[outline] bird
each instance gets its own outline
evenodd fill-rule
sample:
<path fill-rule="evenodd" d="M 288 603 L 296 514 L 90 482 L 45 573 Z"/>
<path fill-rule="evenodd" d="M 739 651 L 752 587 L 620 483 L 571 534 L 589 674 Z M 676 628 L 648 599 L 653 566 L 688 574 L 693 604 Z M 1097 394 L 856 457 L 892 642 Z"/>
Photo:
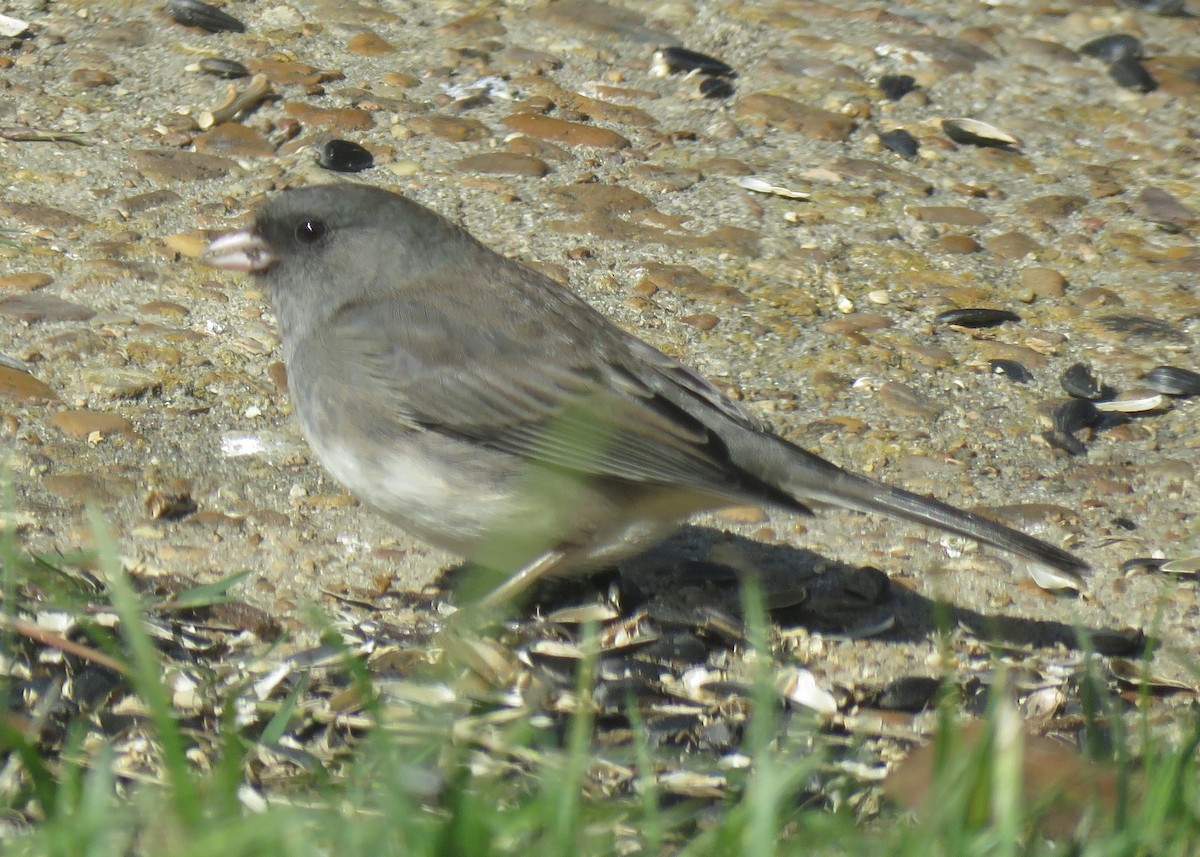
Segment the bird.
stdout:
<path fill-rule="evenodd" d="M 777 507 L 802 516 L 826 505 L 902 519 L 975 540 L 1082 580 L 1088 565 L 1059 547 L 982 516 L 844 469 L 780 437 L 698 373 L 612 322 L 566 286 L 485 246 L 464 229 L 399 192 L 350 182 L 290 188 L 274 195 L 257 212 L 250 227 L 217 237 L 204 252 L 208 265 L 248 273 L 265 285 L 278 325 L 291 400 L 303 434 L 323 467 L 361 501 L 418 539 L 501 574 L 501 582 L 481 599 L 483 604 L 508 604 L 541 578 L 606 569 L 656 544 L 693 514 L 752 504 Z"/>

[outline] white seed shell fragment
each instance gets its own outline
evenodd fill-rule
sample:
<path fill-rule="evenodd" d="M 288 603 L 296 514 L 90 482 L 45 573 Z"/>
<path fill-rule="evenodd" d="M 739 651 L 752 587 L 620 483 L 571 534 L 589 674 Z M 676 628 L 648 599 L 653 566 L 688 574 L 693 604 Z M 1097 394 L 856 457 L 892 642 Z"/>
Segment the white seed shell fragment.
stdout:
<path fill-rule="evenodd" d="M 806 200 L 810 198 L 810 194 L 793 190 L 772 184 L 754 176 L 745 176 L 737 179 L 736 184 L 745 189 L 760 193 L 769 194 L 791 199 Z"/>

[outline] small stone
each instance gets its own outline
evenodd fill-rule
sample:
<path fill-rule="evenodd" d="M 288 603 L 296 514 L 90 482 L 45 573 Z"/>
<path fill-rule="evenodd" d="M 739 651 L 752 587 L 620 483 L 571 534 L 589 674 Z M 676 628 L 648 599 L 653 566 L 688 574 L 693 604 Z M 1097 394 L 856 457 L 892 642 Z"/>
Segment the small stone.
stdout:
<path fill-rule="evenodd" d="M 1029 215 L 1046 219 L 1063 219 L 1075 213 L 1087 203 L 1086 199 L 1080 196 L 1067 194 L 1054 194 L 1034 198 L 1022 204 L 1019 210 Z"/>
<path fill-rule="evenodd" d="M 1008 260 L 1017 260 L 1041 253 L 1043 248 L 1039 244 L 1023 234 L 1015 231 L 995 236 L 986 240 L 985 245 L 992 254 L 1001 259 Z"/>
<path fill-rule="evenodd" d="M 707 313 L 689 315 L 680 317 L 680 321 L 703 331 L 707 331 L 712 329 L 719 324 L 720 320 L 718 316 Z"/>
<path fill-rule="evenodd" d="M 649 27 L 643 14 L 625 7 L 591 0 L 561 0 L 555 2 L 532 7 L 528 13 L 531 17 L 583 32 L 586 36 L 597 37 L 607 48 L 613 38 L 634 40 L 639 43 L 657 45 L 678 43 L 678 39 L 670 33 L 660 29 Z"/>
<path fill-rule="evenodd" d="M 132 435 L 133 424 L 127 419 L 117 414 L 84 410 L 69 410 L 56 413 L 48 419 L 49 424 L 71 437 L 85 439 L 97 432 L 101 435 L 110 434 Z"/>
<path fill-rule="evenodd" d="M 179 194 L 172 190 L 166 189 L 157 190 L 122 198 L 117 202 L 115 209 L 122 217 L 127 218 L 139 213 L 164 205 L 179 203 L 182 199 Z"/>
<path fill-rule="evenodd" d="M 1138 213 L 1164 230 L 1173 233 L 1182 232 L 1196 223 L 1196 215 L 1171 194 L 1163 189 L 1151 186 L 1143 189 L 1136 200 Z"/>
<path fill-rule="evenodd" d="M 549 171 L 547 164 L 539 158 L 530 155 L 501 152 L 479 154 L 462 159 L 453 166 L 455 170 L 462 172 L 539 177 L 546 175 Z"/>
<path fill-rule="evenodd" d="M 463 16 L 440 26 L 438 31 L 459 39 L 482 39 L 495 38 L 507 34 L 507 29 L 497 18 L 493 13 L 479 12 Z"/>
<path fill-rule="evenodd" d="M 351 37 L 347 42 L 346 49 L 351 53 L 368 57 L 380 57 L 394 53 L 396 48 L 375 33 L 367 29 Z"/>
<path fill-rule="evenodd" d="M 164 245 L 183 256 L 190 258 L 201 258 L 209 243 L 207 236 L 196 233 L 179 233 L 163 238 Z"/>
<path fill-rule="evenodd" d="M 544 51 L 516 46 L 501 50 L 497 56 L 497 60 L 504 68 L 529 73 L 544 74 L 562 68 L 563 62 L 558 56 Z M 614 87 L 596 86 L 597 92 L 604 98 L 614 97 Z M 650 93 L 654 97 L 658 97 L 656 93 Z"/>
<path fill-rule="evenodd" d="M 878 396 L 885 406 L 898 415 L 916 417 L 926 421 L 934 421 L 943 413 L 944 407 L 932 399 L 899 382 L 889 381 L 878 388 Z"/>
<path fill-rule="evenodd" d="M 394 87 L 398 89 L 407 89 L 412 88 L 420 84 L 420 79 L 413 75 L 400 72 L 387 72 L 382 76 L 382 80 L 385 85 L 389 87 Z"/>
<path fill-rule="evenodd" d="M 17 401 L 53 401 L 59 398 L 53 389 L 46 383 L 21 370 L 0 363 L 0 396 Z"/>
<path fill-rule="evenodd" d="M 136 484 L 133 479 L 113 472 L 102 472 L 80 473 L 76 472 L 50 475 L 43 478 L 42 485 L 52 495 L 82 506 L 86 502 L 113 502 L 131 494 L 136 490 Z"/>
<path fill-rule="evenodd" d="M 53 278 L 49 274 L 28 272 L 0 277 L 0 291 L 32 292 L 44 287 L 53 282 Z"/>
<path fill-rule="evenodd" d="M 69 302 L 51 295 L 40 293 L 24 293 L 0 299 L 0 316 L 31 324 L 48 321 L 85 321 L 95 316 L 95 310 L 80 304 Z"/>
<path fill-rule="evenodd" d="M 315 67 L 302 63 L 283 60 L 259 59 L 250 59 L 246 64 L 251 73 L 264 75 L 273 85 L 281 87 L 292 86 L 311 86 L 341 78 L 340 72 L 319 71 Z"/>
<path fill-rule="evenodd" d="M 45 228 L 56 232 L 73 230 L 78 228 L 92 225 L 89 220 L 72 212 L 36 203 L 24 203 L 0 199 L 0 213 L 34 227 Z"/>
<path fill-rule="evenodd" d="M 760 93 L 744 97 L 738 101 L 734 108 L 735 114 L 746 119 L 749 123 L 802 133 L 812 139 L 840 142 L 846 141 L 857 125 L 852 118 L 806 105 L 781 96 Z"/>
<path fill-rule="evenodd" d="M 961 226 L 982 226 L 991 222 L 991 218 L 985 214 L 963 206 L 911 206 L 906 209 L 908 215 L 924 222 L 943 223 Z"/>
<path fill-rule="evenodd" d="M 978 242 L 969 236 L 958 234 L 948 234 L 931 241 L 928 246 L 929 251 L 934 253 L 955 254 L 969 254 L 979 252 L 982 248 Z"/>
<path fill-rule="evenodd" d="M 1051 298 L 1059 298 L 1065 295 L 1066 280 L 1061 273 L 1050 268 L 1034 266 L 1024 269 L 1021 273 L 1020 281 L 1022 286 L 1027 289 L 1036 297 Z"/>
<path fill-rule="evenodd" d="M 746 297 L 734 287 L 717 283 L 690 265 L 647 262 L 635 266 L 644 272 L 645 278 L 652 287 L 692 298 L 705 298 L 724 304 L 743 304 L 747 302 Z"/>
<path fill-rule="evenodd" d="M 155 374 L 147 371 L 124 368 L 106 368 L 82 372 L 80 379 L 89 391 L 102 398 L 113 400 L 124 399 L 136 399 L 160 388 L 162 380 Z"/>
<path fill-rule="evenodd" d="M 712 175 L 740 177 L 752 174 L 754 170 L 745 162 L 736 158 L 718 157 L 702 162 L 698 166 L 702 176 L 708 176 Z"/>
<path fill-rule="evenodd" d="M 487 140 L 492 136 L 491 131 L 481 122 L 475 119 L 431 114 L 431 115 L 415 117 L 408 122 L 408 128 L 417 133 L 429 134 L 440 139 L 455 143 Z"/>
<path fill-rule="evenodd" d="M 573 146 L 581 146 L 608 149 L 622 149 L 630 146 L 629 140 L 613 131 L 606 129 L 541 115 L 526 113 L 514 113 L 501 120 L 502 124 L 518 132 L 538 139 L 558 142 Z"/>
<path fill-rule="evenodd" d="M 249 127 L 233 122 L 228 122 L 217 126 L 196 137 L 194 143 L 196 151 L 216 155 L 223 155 L 235 158 L 242 157 L 271 157 L 275 155 L 274 147 L 261 134 Z"/>
<path fill-rule="evenodd" d="M 1010 50 L 1014 53 L 1019 53 L 1028 55 L 1030 59 L 1041 62 L 1046 61 L 1070 63 L 1078 62 L 1081 57 L 1073 50 L 1060 43 L 1050 40 L 1026 37 L 1016 37 L 1011 41 Z"/>
<path fill-rule="evenodd" d="M 874 313 L 855 312 L 840 318 L 836 318 L 822 324 L 820 329 L 824 332 L 835 334 L 857 333 L 885 329 L 892 326 L 892 320 L 885 316 Z"/>
<path fill-rule="evenodd" d="M 204 181 L 222 177 L 240 170 L 235 161 L 209 154 L 168 149 L 134 150 L 127 155 L 137 169 L 147 178 L 170 185 L 182 182 Z"/>
<path fill-rule="evenodd" d="M 76 68 L 69 76 L 69 81 L 76 86 L 85 89 L 113 86 L 118 83 L 118 79 L 110 73 L 101 70 L 89 68 Z"/>
<path fill-rule="evenodd" d="M 302 102 L 284 102 L 283 111 L 306 125 L 314 125 L 324 127 L 336 132 L 355 131 L 364 131 L 373 127 L 374 121 L 370 113 L 360 108 L 335 108 L 321 109 Z"/>

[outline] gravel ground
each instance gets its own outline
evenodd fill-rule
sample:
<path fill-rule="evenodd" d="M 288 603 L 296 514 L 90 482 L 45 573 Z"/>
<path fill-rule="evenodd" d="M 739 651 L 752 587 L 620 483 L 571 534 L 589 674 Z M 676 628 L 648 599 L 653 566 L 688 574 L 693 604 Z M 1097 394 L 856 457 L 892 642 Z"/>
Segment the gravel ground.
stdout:
<path fill-rule="evenodd" d="M 1144 386 L 1140 376 L 1160 364 L 1198 370 L 1197 134 L 1200 130 L 1200 18 L 1158 16 L 1123 3 L 913 2 L 887 8 L 864 2 L 491 2 L 226 3 L 246 32 L 209 33 L 180 25 L 146 3 L 4 3 L 0 12 L 29 22 L 27 33 L 0 41 L 0 167 L 6 177 L 0 205 L 0 353 L 24 362 L 33 378 L 1 368 L 2 417 L 20 535 L 30 550 L 72 552 L 90 543 L 85 503 L 102 509 L 132 570 L 208 581 L 250 568 L 244 598 L 294 624 L 309 601 L 419 624 L 427 611 L 409 599 L 455 563 L 363 511 L 311 458 L 291 418 L 270 311 L 252 281 L 205 268 L 196 258 L 207 239 L 239 224 L 277 188 L 314 181 L 351 180 L 394 187 L 464 225 L 485 242 L 567 281 L 614 320 L 726 386 L 786 436 L 837 462 L 965 507 L 980 508 L 1076 551 L 1096 568 L 1086 593 L 1049 596 L 1007 558 L 866 516 L 835 513 L 804 521 L 749 509 L 711 518 L 622 572 L 625 583 L 669 593 L 687 559 L 767 568 L 768 600 L 803 582 L 811 600 L 800 627 L 835 634 L 803 657 L 828 685 L 857 686 L 946 665 L 934 638 L 933 601 L 950 601 L 952 622 L 1062 656 L 1075 624 L 1110 632 L 1141 628 L 1167 641 L 1154 665 L 1165 677 L 1193 682 L 1198 616 L 1193 580 L 1121 567 L 1130 558 L 1194 556 L 1199 402 L 1178 397 L 1122 423 L 1077 431 L 1077 443 L 1045 440 L 1066 368 L 1084 362 L 1118 394 Z M 678 44 L 719 57 L 737 70 L 728 97 L 700 97 L 701 77 L 653 74 L 652 54 Z M 272 95 L 237 121 L 206 130 L 207 114 L 251 78 L 224 81 L 197 68 L 203 58 L 234 59 L 265 78 Z M 1140 38 L 1154 91 L 1120 85 L 1104 61 L 1077 52 L 1087 41 L 1121 32 Z M 333 137 L 366 145 L 376 166 L 349 179 L 316 166 L 315 153 Z M 941 120 L 978 119 L 1018 142 L 1000 147 L 952 142 Z M 939 312 L 959 308 L 1007 309 L 1020 319 L 976 330 L 936 323 Z M 902 128 L 920 145 L 914 158 L 889 150 L 878 135 Z M 736 183 L 749 175 L 809 198 L 754 192 Z M 1019 362 L 1033 377 L 1023 384 L 993 370 L 995 360 Z M 911 75 L 913 91 L 890 99 L 884 75 Z M 14 139 L 32 128 L 78 141 Z M 237 443 L 257 439 L 265 451 L 237 456 Z"/>

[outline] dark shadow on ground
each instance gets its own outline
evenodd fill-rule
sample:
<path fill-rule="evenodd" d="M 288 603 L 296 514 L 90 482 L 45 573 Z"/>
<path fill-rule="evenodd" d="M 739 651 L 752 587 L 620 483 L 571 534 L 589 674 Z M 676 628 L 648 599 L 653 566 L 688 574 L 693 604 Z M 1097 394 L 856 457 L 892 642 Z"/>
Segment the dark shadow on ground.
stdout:
<path fill-rule="evenodd" d="M 984 640 L 1004 645 L 1042 647 L 1060 645 L 1076 650 L 1086 645 L 1102 654 L 1138 657 L 1147 645 L 1142 633 L 1119 628 L 1081 627 L 1059 621 L 977 611 L 951 602 L 937 601 L 891 582 L 885 570 L 847 564 L 811 551 L 786 545 L 769 544 L 708 527 L 686 526 L 666 542 L 614 569 L 587 576 L 548 580 L 536 586 L 514 615 L 539 613 L 544 615 L 559 607 L 614 594 L 624 614 L 645 608 L 657 621 L 672 626 L 741 628 L 740 575 L 751 574 L 760 584 L 771 621 L 783 627 L 801 627 L 825 635 L 909 642 L 961 627 Z M 468 566 L 447 570 L 438 584 L 445 592 L 486 591 L 477 575 L 488 573 Z M 1023 571 L 1015 569 L 1006 585 L 1020 585 Z M 1003 587 L 1007 582 L 998 575 L 996 586 Z"/>

